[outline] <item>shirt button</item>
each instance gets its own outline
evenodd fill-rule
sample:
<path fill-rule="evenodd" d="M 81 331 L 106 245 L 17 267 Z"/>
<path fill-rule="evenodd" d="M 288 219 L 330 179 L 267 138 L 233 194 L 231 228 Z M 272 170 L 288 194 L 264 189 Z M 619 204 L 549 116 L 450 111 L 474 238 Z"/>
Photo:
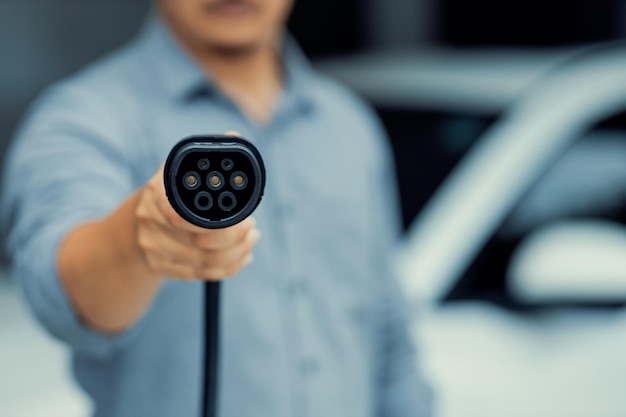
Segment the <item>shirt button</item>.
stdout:
<path fill-rule="evenodd" d="M 307 377 L 313 376 L 315 374 L 319 371 L 319 363 L 315 358 L 311 357 L 306 357 L 301 360 L 300 365 L 300 372 L 302 376 Z"/>

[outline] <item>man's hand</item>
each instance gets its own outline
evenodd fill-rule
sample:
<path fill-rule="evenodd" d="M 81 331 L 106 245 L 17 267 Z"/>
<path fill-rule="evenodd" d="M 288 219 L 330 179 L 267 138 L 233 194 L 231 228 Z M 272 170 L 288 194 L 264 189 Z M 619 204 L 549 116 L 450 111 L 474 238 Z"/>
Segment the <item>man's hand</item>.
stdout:
<path fill-rule="evenodd" d="M 188 280 L 220 280 L 235 274 L 252 261 L 252 249 L 261 234 L 256 227 L 254 219 L 249 218 L 238 224 L 224 229 L 204 229 L 188 223 L 174 211 L 167 199 L 163 182 L 163 165 L 140 192 L 139 201 L 135 211 L 137 230 L 137 244 L 144 256 L 148 269 L 156 275 Z"/>
<path fill-rule="evenodd" d="M 76 312 L 85 323 L 94 329 L 106 333 L 116 333 L 129 327 L 144 313 L 161 286 L 163 277 L 191 280 L 219 280 L 234 275 L 253 259 L 250 253 L 260 234 L 251 218 L 229 228 L 212 230 L 200 228 L 183 220 L 170 205 L 165 194 L 162 167 L 146 185 L 131 196 L 107 217 L 78 227 L 69 233 L 60 246 L 57 262 L 59 276 Z"/>

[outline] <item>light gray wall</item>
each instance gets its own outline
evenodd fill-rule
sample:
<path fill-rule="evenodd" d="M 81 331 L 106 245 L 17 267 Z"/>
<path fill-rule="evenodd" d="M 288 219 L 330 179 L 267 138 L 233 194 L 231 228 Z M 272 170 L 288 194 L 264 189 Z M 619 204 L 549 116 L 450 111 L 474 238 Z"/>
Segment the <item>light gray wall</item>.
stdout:
<path fill-rule="evenodd" d="M 95 58 L 116 47 L 132 37 L 137 30 L 148 8 L 150 0 L 5 0 L 0 2 L 0 154 L 1 156 L 24 109 L 41 90 L 53 81 L 68 75 Z"/>

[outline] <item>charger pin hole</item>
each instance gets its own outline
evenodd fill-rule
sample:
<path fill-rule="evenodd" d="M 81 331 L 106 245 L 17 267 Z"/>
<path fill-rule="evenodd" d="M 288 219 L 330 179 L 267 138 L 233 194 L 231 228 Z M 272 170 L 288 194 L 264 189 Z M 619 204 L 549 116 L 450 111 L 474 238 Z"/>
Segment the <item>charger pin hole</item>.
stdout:
<path fill-rule="evenodd" d="M 197 165 L 200 170 L 206 170 L 210 167 L 210 163 L 208 159 L 206 158 L 204 158 L 199 160 Z"/>
<path fill-rule="evenodd" d="M 207 184 L 210 189 L 215 190 L 222 188 L 224 182 L 224 178 L 222 174 L 220 172 L 214 171 L 207 175 Z"/>
<path fill-rule="evenodd" d="M 230 179 L 230 183 L 232 187 L 236 190 L 243 190 L 247 185 L 248 180 L 246 174 L 240 171 L 236 171 L 231 175 Z"/>
<path fill-rule="evenodd" d="M 221 162 L 221 165 L 224 170 L 230 170 L 233 168 L 234 164 L 232 160 L 228 158 L 224 158 Z"/>
<path fill-rule="evenodd" d="M 191 172 L 186 173 L 183 177 L 182 181 L 185 188 L 189 190 L 193 190 L 199 187 L 200 185 L 200 176 L 195 172 L 191 171 Z"/>

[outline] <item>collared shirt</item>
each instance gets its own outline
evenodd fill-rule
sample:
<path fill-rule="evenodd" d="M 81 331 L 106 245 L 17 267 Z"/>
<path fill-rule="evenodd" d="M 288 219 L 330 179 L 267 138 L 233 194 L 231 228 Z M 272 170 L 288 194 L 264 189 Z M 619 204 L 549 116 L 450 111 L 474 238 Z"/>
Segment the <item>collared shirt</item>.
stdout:
<path fill-rule="evenodd" d="M 65 342 L 73 352 L 73 371 L 80 386 L 92 397 L 96 417 L 199 417 L 202 356 L 202 283 L 167 279 L 147 311 L 130 329 L 115 335 L 103 335 L 81 324 L 60 283 L 55 266 L 59 243 L 74 227 L 107 215 L 154 174 L 176 141 L 189 135 L 236 130 L 257 145 L 267 166 L 267 184 L 264 198 L 254 215 L 263 236 L 254 250 L 255 262 L 222 285 L 219 396 L 220 417 L 402 417 L 427 415 L 428 393 L 418 375 L 401 294 L 390 272 L 389 255 L 399 225 L 390 154 L 382 130 L 371 111 L 348 91 L 313 71 L 292 40 L 286 39 L 282 55 L 285 68 L 285 85 L 270 122 L 262 126 L 254 124 L 211 81 L 180 48 L 157 17 L 152 17 L 140 36 L 128 46 L 49 89 L 33 106 L 13 143 L 6 165 L 2 211 L 9 234 L 8 246 L 17 279 L 32 310 L 50 333 Z"/>

